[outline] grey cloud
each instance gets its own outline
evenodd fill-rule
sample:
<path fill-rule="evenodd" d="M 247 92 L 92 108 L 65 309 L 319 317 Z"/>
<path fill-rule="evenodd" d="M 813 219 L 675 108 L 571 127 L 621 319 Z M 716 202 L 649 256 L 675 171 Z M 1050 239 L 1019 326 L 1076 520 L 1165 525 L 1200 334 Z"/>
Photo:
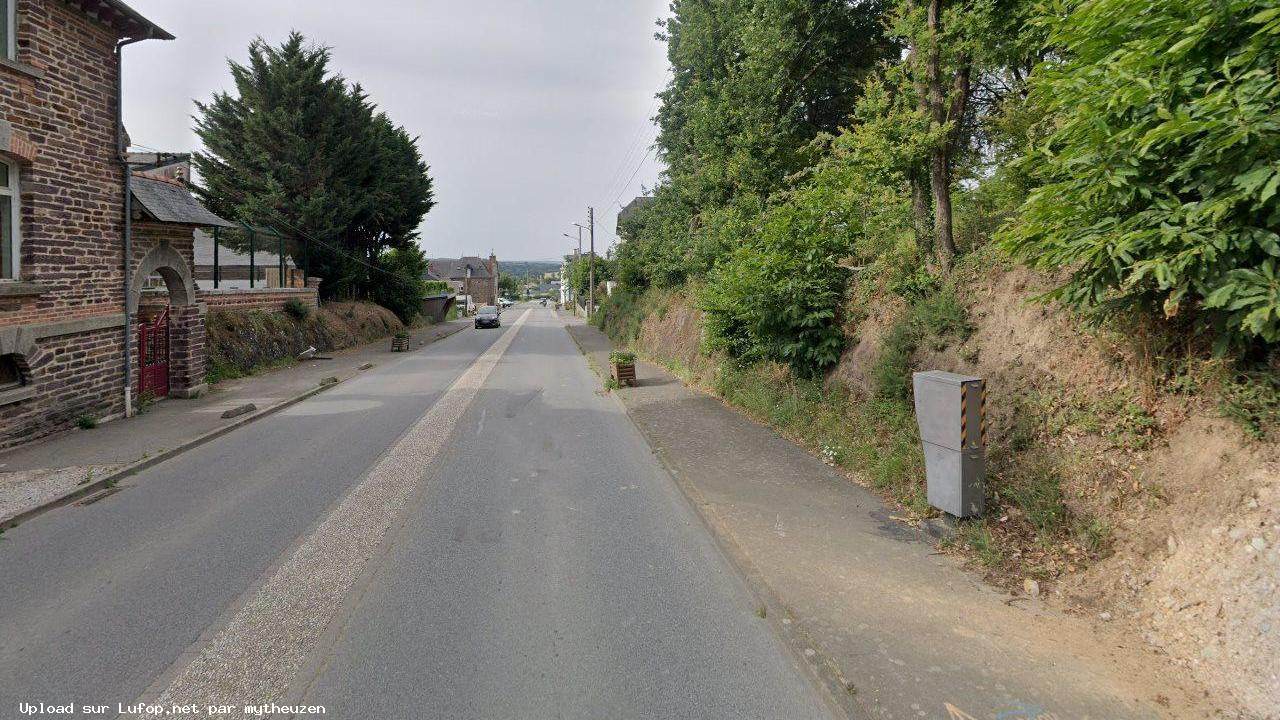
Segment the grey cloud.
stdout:
<path fill-rule="evenodd" d="M 651 127 L 641 132 L 640 147 L 625 170 L 619 167 L 666 78 L 665 48 L 653 38 L 654 20 L 666 12 L 666 0 L 548 0 L 544 2 L 368 0 L 362 4 L 332 0 L 227 0 L 217 3 L 132 0 L 135 8 L 179 37 L 175 42 L 144 42 L 126 50 L 125 115 L 135 142 L 165 149 L 191 149 L 197 141 L 190 130 L 193 101 L 229 87 L 226 58 L 243 59 L 248 42 L 257 35 L 276 43 L 294 28 L 333 50 L 335 70 L 363 85 L 379 105 L 416 136 L 436 180 L 440 203 L 422 226 L 422 244 L 434 255 L 478 254 L 493 248 L 502 258 L 553 258 L 568 249 L 569 221 L 584 218 L 586 204 L 597 204 L 599 245 L 611 243 L 618 196 L 623 203 L 656 180 L 660 167 L 650 158 L 628 188 L 608 187 L 611 179 L 629 176 L 654 133 Z"/>

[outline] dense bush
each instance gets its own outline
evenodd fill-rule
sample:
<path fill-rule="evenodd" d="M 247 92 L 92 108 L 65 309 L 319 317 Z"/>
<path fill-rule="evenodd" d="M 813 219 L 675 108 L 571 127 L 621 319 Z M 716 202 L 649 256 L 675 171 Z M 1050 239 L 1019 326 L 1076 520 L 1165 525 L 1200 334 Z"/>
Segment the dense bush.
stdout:
<path fill-rule="evenodd" d="M 1169 317 L 1190 314 L 1218 337 L 1217 349 L 1280 342 L 1280 149 L 1280 9 L 1268 0 L 1195 0 L 1143 2 L 1128 0 L 1088 0 L 1074 4 L 1070 12 L 1045 18 L 1058 59 L 1040 64 L 1033 77 L 1033 96 L 1057 123 L 1048 141 L 1021 162 L 1043 185 L 1028 198 L 1019 221 L 1003 235 L 1004 246 L 1035 267 L 1071 270 L 1071 278 L 1055 296 L 1088 310 L 1137 309 Z"/>
<path fill-rule="evenodd" d="M 842 235 L 828 232 L 819 213 L 806 211 L 813 207 L 779 206 L 765 218 L 753 242 L 744 243 L 711 272 L 699 301 L 705 314 L 709 348 L 723 350 L 744 361 L 771 360 L 788 363 L 804 374 L 811 374 L 838 362 L 845 341 L 836 314 L 844 295 L 848 271 L 838 264 L 847 251 L 847 243 Z"/>
<path fill-rule="evenodd" d="M 285 313 L 296 320 L 304 320 L 310 313 L 310 307 L 305 303 L 297 299 L 290 299 L 284 303 L 283 309 Z"/>
<path fill-rule="evenodd" d="M 425 278 L 428 270 L 428 261 L 422 249 L 415 244 L 385 251 L 376 259 L 378 282 L 372 286 L 371 297 L 374 302 L 393 311 L 402 322 L 410 323 L 421 314 L 423 302 L 432 293 Z"/>
<path fill-rule="evenodd" d="M 904 192 L 902 169 L 918 146 L 920 135 L 882 84 L 869 82 L 855 116 L 857 125 L 834 136 L 822 136 L 813 145 L 822 158 L 791 190 L 777 193 L 774 201 L 755 222 L 735 229 L 740 243 L 711 270 L 700 298 L 706 315 L 708 345 L 745 361 L 768 360 L 789 363 L 800 375 L 811 376 L 838 362 L 844 346 L 841 312 L 852 266 L 864 267 L 886 258 L 899 259 L 899 244 L 911 241 L 912 228 L 909 201 Z"/>
<path fill-rule="evenodd" d="M 642 322 L 647 314 L 654 311 L 653 300 L 649 292 L 637 293 L 624 286 L 603 301 L 592 317 L 593 324 L 615 340 L 624 343 L 630 343 L 638 336 Z"/>

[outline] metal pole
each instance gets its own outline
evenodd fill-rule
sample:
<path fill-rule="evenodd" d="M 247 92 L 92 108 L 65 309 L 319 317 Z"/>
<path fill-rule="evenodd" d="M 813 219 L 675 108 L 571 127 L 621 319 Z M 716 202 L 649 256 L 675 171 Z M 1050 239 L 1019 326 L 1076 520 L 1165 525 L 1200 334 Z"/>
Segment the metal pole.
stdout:
<path fill-rule="evenodd" d="M 583 225 L 574 222 L 575 227 L 577 228 L 578 242 L 575 258 L 575 263 L 580 260 L 582 253 L 582 235 Z M 571 285 L 571 298 L 573 305 L 574 316 L 576 317 L 578 305 L 577 301 L 579 298 L 575 288 Z"/>
<path fill-rule="evenodd" d="M 256 237 L 256 231 L 252 229 L 249 230 L 250 258 L 250 264 L 249 281 L 250 289 L 255 288 L 256 267 L 255 263 Z"/>
<path fill-rule="evenodd" d="M 282 288 L 287 287 L 285 280 L 285 266 L 284 243 L 283 236 L 273 228 L 271 228 L 272 232 L 277 236 L 278 244 L 279 278 L 279 286 Z"/>
<path fill-rule="evenodd" d="M 588 218 L 589 222 L 590 244 L 589 267 L 589 292 L 587 314 L 587 318 L 590 319 L 594 311 L 594 291 L 595 287 L 594 276 L 594 208 L 589 206 L 588 210 L 589 214 Z"/>
<path fill-rule="evenodd" d="M 134 290 L 132 286 L 132 227 L 131 182 L 132 168 L 129 162 L 123 120 L 123 50 L 126 46 L 149 38 L 145 36 L 120 41 L 116 45 L 117 80 L 116 85 L 116 150 L 123 169 L 124 177 L 123 259 L 124 321 L 123 353 L 124 357 L 124 417 L 132 417 L 133 354 L 132 347 L 134 328 L 133 317 L 135 308 L 131 308 L 131 300 Z"/>
<path fill-rule="evenodd" d="M 218 290 L 220 281 L 219 243 L 219 229 L 216 225 L 213 229 L 213 288 Z"/>
<path fill-rule="evenodd" d="M 124 250 L 125 268 L 124 279 L 126 312 L 125 317 L 125 404 L 124 413 L 126 418 L 132 417 L 132 387 L 133 383 L 132 372 L 132 346 L 133 334 L 136 330 L 134 326 L 134 318 L 137 308 L 131 306 L 133 289 L 131 285 L 132 237 L 132 192 L 131 185 L 132 167 L 128 164 L 126 155 L 124 167 Z"/>

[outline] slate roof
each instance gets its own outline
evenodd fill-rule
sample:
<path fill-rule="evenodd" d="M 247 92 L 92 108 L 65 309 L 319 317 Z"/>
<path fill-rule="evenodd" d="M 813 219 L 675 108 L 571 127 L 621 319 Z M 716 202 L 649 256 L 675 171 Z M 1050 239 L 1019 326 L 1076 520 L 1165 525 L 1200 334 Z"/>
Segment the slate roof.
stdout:
<path fill-rule="evenodd" d="M 213 267 L 213 236 L 197 228 L 194 233 L 194 264 L 198 267 Z M 248 267 L 250 263 L 248 252 L 241 252 L 221 243 L 218 250 L 219 267 Z M 256 268 L 278 267 L 279 259 L 277 253 L 257 248 L 254 253 L 254 264 Z M 286 254 L 285 263 L 288 268 L 297 268 L 296 263 Z M 268 246 L 275 247 L 274 237 Z"/>
<path fill-rule="evenodd" d="M 180 184 L 148 177 L 134 173 L 131 183 L 133 200 L 158 222 L 202 226 L 236 227 L 233 223 L 223 219 L 203 207 L 187 188 Z"/>
<path fill-rule="evenodd" d="M 447 258 L 437 258 L 429 260 L 429 273 L 441 279 L 456 280 L 461 280 L 467 277 L 466 267 L 471 267 L 471 278 L 476 279 L 487 279 L 492 277 L 488 269 L 487 260 L 472 256 L 467 256 L 459 259 Z"/>
<path fill-rule="evenodd" d="M 67 5 L 78 8 L 91 17 L 114 29 L 120 38 L 173 40 L 174 36 L 152 22 L 120 0 L 64 0 Z"/>
<path fill-rule="evenodd" d="M 640 196 L 635 198 L 623 208 L 619 212 L 617 218 L 617 224 L 620 229 L 623 222 L 642 208 L 653 202 L 655 198 L 651 196 Z"/>

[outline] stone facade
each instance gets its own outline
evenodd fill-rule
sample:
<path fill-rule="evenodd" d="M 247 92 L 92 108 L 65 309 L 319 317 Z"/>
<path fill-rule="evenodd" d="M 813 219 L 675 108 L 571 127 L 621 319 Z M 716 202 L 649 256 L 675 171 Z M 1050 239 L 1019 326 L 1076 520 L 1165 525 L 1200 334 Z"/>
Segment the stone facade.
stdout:
<path fill-rule="evenodd" d="M 135 210 L 135 221 L 132 228 L 132 259 L 130 265 L 133 271 L 132 289 L 135 296 L 133 311 L 139 319 L 147 320 L 169 306 L 169 397 L 196 397 L 204 392 L 205 356 L 206 337 L 204 323 L 207 310 L 200 300 L 191 271 L 193 248 L 194 226 L 144 221 L 140 211 Z M 140 352 L 135 344 L 131 351 L 132 378 L 140 378 Z M 160 275 L 163 284 L 161 288 L 144 289 L 147 279 Z M 137 383 L 136 388 L 141 393 L 147 389 Z"/>
<path fill-rule="evenodd" d="M 206 357 L 206 347 L 207 339 L 205 323 L 206 307 L 202 305 L 186 305 L 172 308 L 170 318 L 170 349 L 169 362 L 170 396 L 188 398 L 200 396 L 205 391 Z"/>
<path fill-rule="evenodd" d="M 498 296 L 498 268 L 496 256 L 491 253 L 487 260 L 473 256 L 465 256 L 459 259 L 439 258 L 430 260 L 430 275 L 428 279 L 436 279 L 444 281 L 460 294 L 470 295 L 474 304 L 479 306 L 496 304 Z"/>
<path fill-rule="evenodd" d="M 0 449 L 71 426 L 81 415 L 100 419 L 124 412 L 125 306 L 123 240 L 124 169 L 117 152 L 117 95 L 119 76 L 114 44 L 125 34 L 137 38 L 140 26 L 113 26 L 82 11 L 80 3 L 61 0 L 16 0 L 16 60 L 0 62 L 0 153 L 19 166 L 20 213 L 19 277 L 0 279 L 0 355 L 23 369 L 21 386 L 0 388 Z"/>

